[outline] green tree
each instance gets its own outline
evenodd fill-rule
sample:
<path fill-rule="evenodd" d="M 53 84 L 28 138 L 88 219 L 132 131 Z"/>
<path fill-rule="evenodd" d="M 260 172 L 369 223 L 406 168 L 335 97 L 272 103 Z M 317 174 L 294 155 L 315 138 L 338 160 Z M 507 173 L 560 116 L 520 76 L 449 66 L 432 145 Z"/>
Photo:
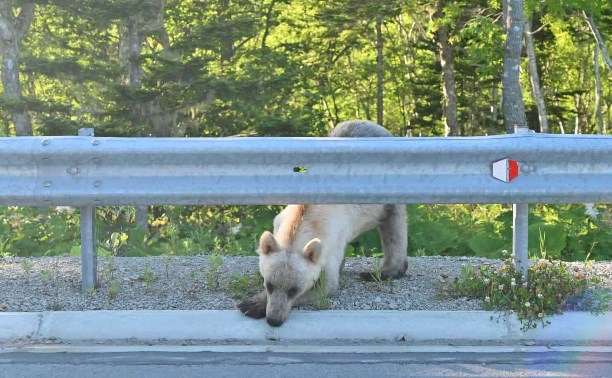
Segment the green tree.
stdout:
<path fill-rule="evenodd" d="M 20 78 L 21 62 L 21 43 L 29 28 L 33 20 L 34 14 L 34 1 L 0 1 L 0 47 L 2 54 L 2 72 L 1 76 L 4 96 L 3 105 L 9 108 L 9 112 L 14 126 L 16 136 L 32 135 L 32 127 L 30 115 L 27 108 L 27 103 L 23 98 L 22 86 Z M 5 130 L 5 134 L 9 134 L 8 126 Z"/>

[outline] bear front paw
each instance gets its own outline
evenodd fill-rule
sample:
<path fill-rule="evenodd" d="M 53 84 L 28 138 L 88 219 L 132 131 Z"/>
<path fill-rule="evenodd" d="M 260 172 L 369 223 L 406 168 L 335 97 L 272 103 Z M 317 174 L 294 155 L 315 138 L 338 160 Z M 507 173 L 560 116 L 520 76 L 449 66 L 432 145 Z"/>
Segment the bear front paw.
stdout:
<path fill-rule="evenodd" d="M 266 307 L 259 302 L 253 299 L 249 299 L 242 302 L 238 305 L 238 309 L 245 315 L 252 318 L 257 319 L 264 318 L 266 315 Z"/>

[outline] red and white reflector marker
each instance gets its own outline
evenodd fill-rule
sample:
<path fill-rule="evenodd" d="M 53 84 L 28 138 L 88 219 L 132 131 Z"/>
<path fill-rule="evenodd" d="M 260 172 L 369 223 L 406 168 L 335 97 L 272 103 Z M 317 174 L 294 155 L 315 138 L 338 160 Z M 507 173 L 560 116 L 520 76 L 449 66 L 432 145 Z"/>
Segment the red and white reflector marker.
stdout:
<path fill-rule="evenodd" d="M 493 177 L 499 180 L 507 183 L 513 180 L 518 177 L 519 173 L 519 165 L 517 161 L 507 158 L 499 160 L 493 163 L 492 168 L 492 173 Z"/>

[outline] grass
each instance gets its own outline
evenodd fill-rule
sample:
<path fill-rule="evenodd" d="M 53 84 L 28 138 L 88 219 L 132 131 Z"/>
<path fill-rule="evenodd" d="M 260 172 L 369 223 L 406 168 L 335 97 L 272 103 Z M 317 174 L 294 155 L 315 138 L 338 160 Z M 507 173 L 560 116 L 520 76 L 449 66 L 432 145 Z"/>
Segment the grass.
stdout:
<path fill-rule="evenodd" d="M 367 283 L 374 285 L 379 291 L 393 293 L 393 287 L 394 279 L 383 279 L 382 274 L 382 264 L 381 259 L 375 259 L 374 269 L 371 274 L 373 281 Z"/>
<path fill-rule="evenodd" d="M 60 277 L 59 270 L 59 261 L 60 257 L 58 256 L 53 258 L 53 261 L 50 269 L 44 269 L 40 270 L 38 274 L 38 278 L 43 285 L 43 291 L 48 295 L 52 297 L 52 303 L 50 307 L 51 310 L 56 311 L 61 310 L 61 300 L 59 294 L 59 281 Z"/>
<path fill-rule="evenodd" d="M 155 291 L 155 287 L 154 282 L 155 284 L 156 279 L 155 275 L 147 268 L 149 267 L 145 267 L 143 273 L 137 278 L 138 280 L 143 282 L 145 286 L 145 291 L 149 294 L 153 294 Z"/>
<path fill-rule="evenodd" d="M 26 283 L 29 281 L 30 273 L 32 269 L 32 264 L 30 261 L 26 260 L 25 260 L 21 262 L 21 267 L 24 272 L 25 276 L 25 279 Z"/>
<path fill-rule="evenodd" d="M 262 290 L 263 278 L 258 271 L 254 274 L 234 275 L 231 276 L 225 290 L 227 290 L 233 299 L 237 301 L 243 301 L 256 294 Z"/>
<path fill-rule="evenodd" d="M 223 263 L 223 261 L 220 255 L 216 253 L 211 253 L 208 258 L 208 270 L 206 278 L 206 286 L 208 289 L 215 290 L 219 289 L 220 285 L 220 275 L 221 277 L 220 269 Z"/>
<path fill-rule="evenodd" d="M 116 299 L 119 293 L 120 288 L 119 287 L 119 283 L 117 279 L 113 279 L 109 284 L 107 290 L 109 300 L 113 300 Z"/>
<path fill-rule="evenodd" d="M 323 268 L 319 277 L 316 281 L 312 289 L 313 297 L 313 305 L 319 310 L 325 310 L 331 308 L 331 303 L 327 289 L 327 277 L 326 273 Z"/>

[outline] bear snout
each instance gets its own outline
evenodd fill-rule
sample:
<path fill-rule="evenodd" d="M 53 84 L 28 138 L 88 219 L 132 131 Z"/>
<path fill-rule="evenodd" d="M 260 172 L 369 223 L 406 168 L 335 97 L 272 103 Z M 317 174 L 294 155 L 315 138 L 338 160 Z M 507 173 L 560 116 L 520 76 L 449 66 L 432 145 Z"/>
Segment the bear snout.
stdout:
<path fill-rule="evenodd" d="M 276 327 L 278 327 L 282 325 L 284 321 L 281 319 L 269 317 L 266 318 L 268 324 L 271 326 Z"/>

